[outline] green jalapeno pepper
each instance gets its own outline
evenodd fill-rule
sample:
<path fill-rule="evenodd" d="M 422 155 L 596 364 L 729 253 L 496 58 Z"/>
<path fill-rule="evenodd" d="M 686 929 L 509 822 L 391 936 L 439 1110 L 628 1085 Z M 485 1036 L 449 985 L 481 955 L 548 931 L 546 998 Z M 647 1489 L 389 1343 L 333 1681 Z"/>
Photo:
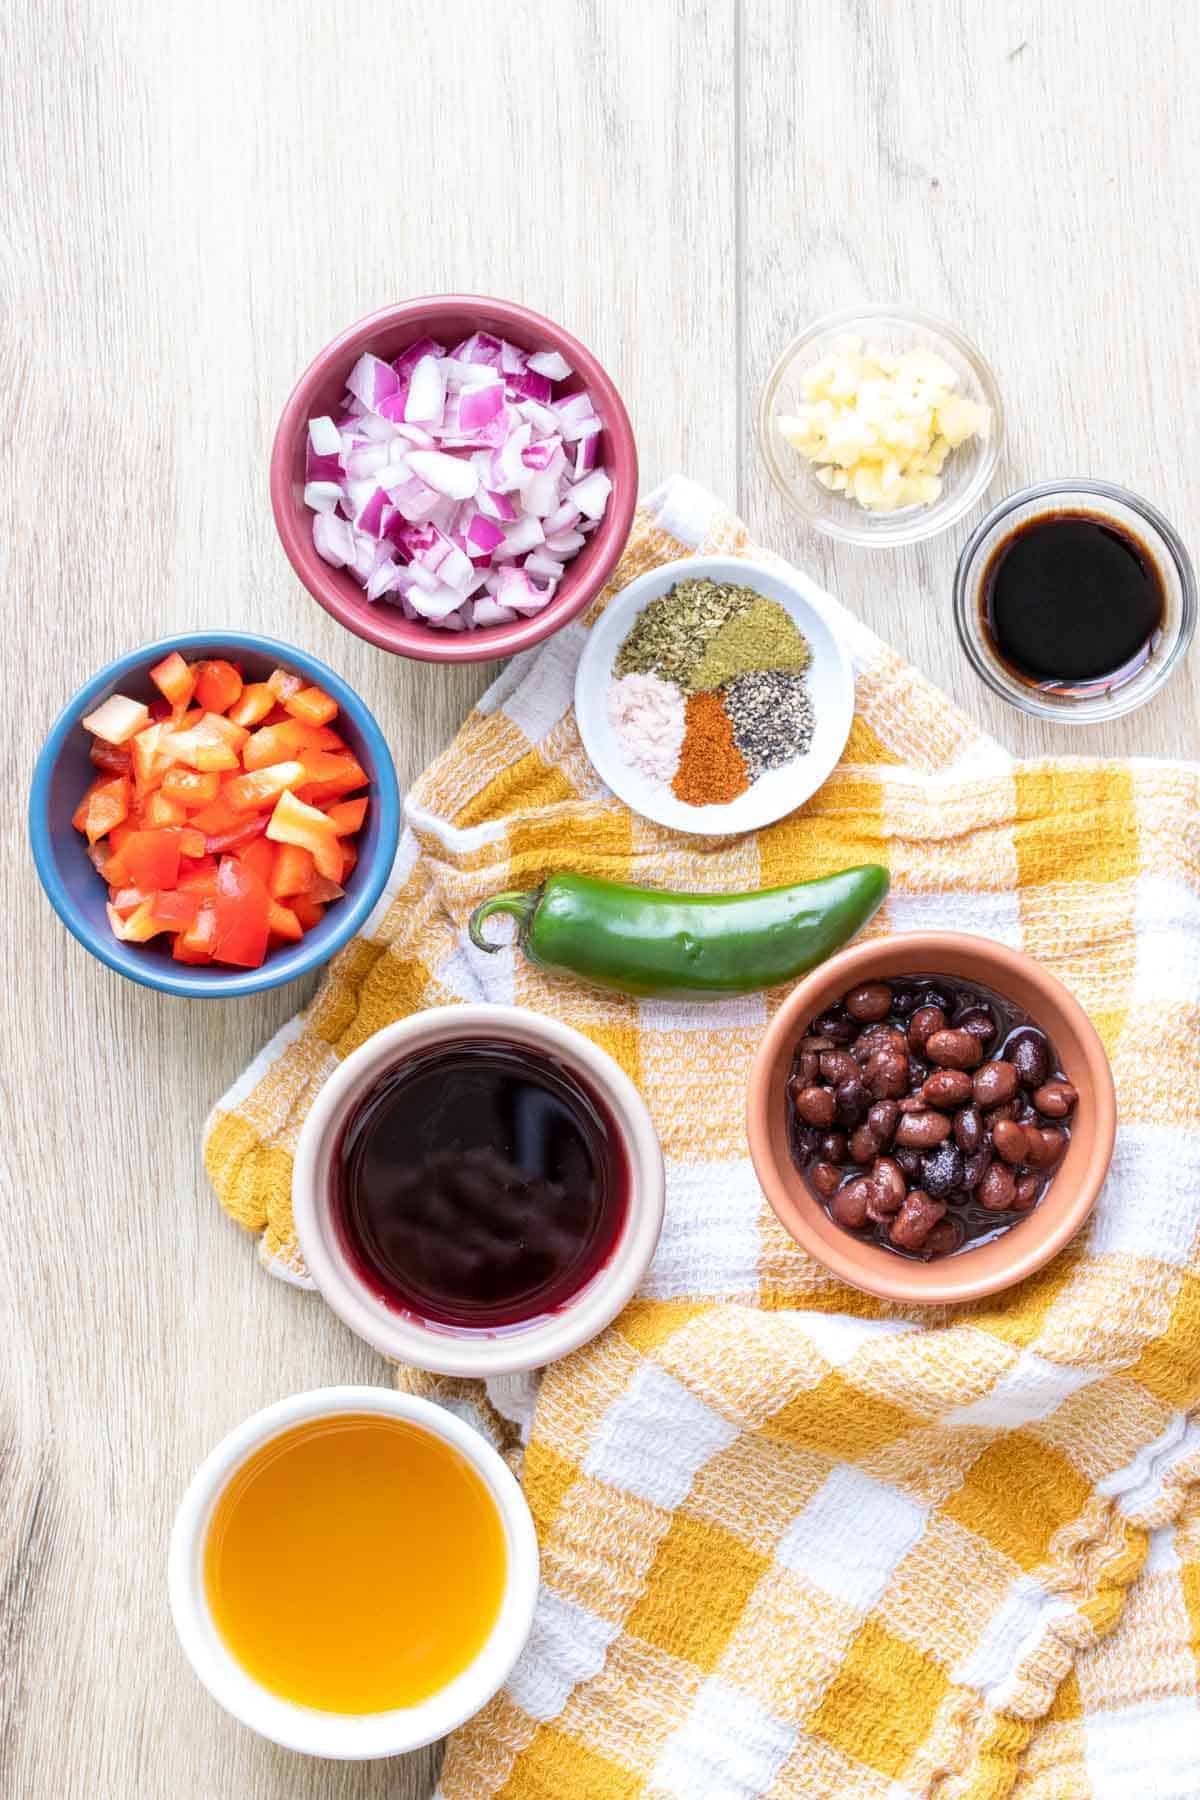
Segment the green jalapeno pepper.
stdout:
<path fill-rule="evenodd" d="M 830 956 L 875 914 L 889 890 L 888 872 L 868 863 L 813 881 L 734 895 L 689 894 L 641 888 L 570 873 L 553 874 L 537 890 L 502 892 L 481 903 L 470 917 L 469 930 L 473 945 L 488 952 L 501 948 L 484 937 L 482 927 L 493 914 L 506 913 L 519 920 L 518 944 L 530 961 L 549 971 L 636 996 L 702 999 L 758 991 L 789 982 Z"/>

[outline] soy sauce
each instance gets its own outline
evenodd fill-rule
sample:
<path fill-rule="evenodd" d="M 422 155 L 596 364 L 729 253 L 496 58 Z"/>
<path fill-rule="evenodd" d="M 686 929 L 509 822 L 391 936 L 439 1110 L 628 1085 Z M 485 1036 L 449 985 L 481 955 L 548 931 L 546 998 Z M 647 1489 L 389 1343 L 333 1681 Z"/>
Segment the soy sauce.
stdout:
<path fill-rule="evenodd" d="M 386 1073 L 366 1095 L 347 1122 L 336 1158 L 332 1211 L 345 1253 L 364 1281 L 385 1303 L 431 1323 L 492 1330 L 551 1313 L 573 1297 L 608 1260 L 622 1231 L 628 1203 L 629 1173 L 620 1135 L 605 1106 L 572 1072 L 522 1045 L 464 1041 L 415 1055 Z"/>
<path fill-rule="evenodd" d="M 1146 664 L 1160 640 L 1165 618 L 1165 594 L 1153 556 L 1137 538 L 1109 519 L 1078 511 L 1044 514 L 1024 522 L 995 548 L 985 569 L 980 590 L 981 624 L 995 651 L 1014 676 L 1034 686 L 1080 697 L 1121 684 Z"/>

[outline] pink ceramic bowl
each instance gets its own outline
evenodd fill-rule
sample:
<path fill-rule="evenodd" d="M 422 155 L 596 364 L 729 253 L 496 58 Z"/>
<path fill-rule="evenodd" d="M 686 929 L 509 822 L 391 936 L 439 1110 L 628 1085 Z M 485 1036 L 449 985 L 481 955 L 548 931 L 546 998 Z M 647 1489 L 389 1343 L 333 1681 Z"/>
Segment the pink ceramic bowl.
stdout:
<path fill-rule="evenodd" d="M 312 596 L 348 630 L 387 651 L 422 660 L 453 662 L 481 661 L 510 656 L 543 640 L 579 614 L 609 581 L 627 539 L 637 498 L 638 466 L 633 432 L 623 402 L 605 370 L 583 345 L 552 321 L 518 304 L 488 297 L 453 295 L 416 298 L 388 307 L 360 321 L 323 348 L 297 383 L 281 415 L 272 452 L 270 478 L 272 506 L 281 541 L 293 568 Z M 614 484 L 604 519 L 568 567 L 554 598 L 540 613 L 510 624 L 453 634 L 404 617 L 400 609 L 385 602 L 369 603 L 354 578 L 320 559 L 312 543 L 312 514 L 303 501 L 306 428 L 310 417 L 335 412 L 345 391 L 345 380 L 358 357 L 367 350 L 389 361 L 423 334 L 452 343 L 479 329 L 507 338 L 524 349 L 560 351 L 574 371 L 562 392 L 586 388 L 603 423 L 600 454 Z"/>

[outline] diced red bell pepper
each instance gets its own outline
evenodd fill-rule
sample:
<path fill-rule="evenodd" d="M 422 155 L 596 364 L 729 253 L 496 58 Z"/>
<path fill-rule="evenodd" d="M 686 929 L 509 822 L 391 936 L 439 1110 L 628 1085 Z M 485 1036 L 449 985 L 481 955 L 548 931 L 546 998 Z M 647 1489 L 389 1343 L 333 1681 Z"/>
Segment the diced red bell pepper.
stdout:
<path fill-rule="evenodd" d="M 268 678 L 267 685 L 281 703 L 300 691 L 304 684 L 301 678 L 277 667 Z"/>
<path fill-rule="evenodd" d="M 251 728 L 262 723 L 276 706 L 276 696 L 266 682 L 249 684 L 243 688 L 240 698 L 228 709 L 227 716 L 233 723 L 241 727 Z"/>
<path fill-rule="evenodd" d="M 164 795 L 191 810 L 208 805 L 216 800 L 220 791 L 220 774 L 215 771 L 199 771 L 178 763 L 169 767 L 163 776 L 161 790 Z"/>
<path fill-rule="evenodd" d="M 226 783 L 223 793 L 224 802 L 238 812 L 257 810 L 273 805 L 282 793 L 305 779 L 305 767 L 300 761 L 286 761 L 233 777 Z"/>
<path fill-rule="evenodd" d="M 217 924 L 215 898 L 202 898 L 193 925 L 175 937 L 172 953 L 177 960 L 188 963 L 199 964 L 210 962 L 216 940 Z"/>
<path fill-rule="evenodd" d="M 245 769 L 249 772 L 282 762 L 294 760 L 315 752 L 336 750 L 343 742 L 329 727 L 313 727 L 291 719 L 276 725 L 265 725 L 255 732 L 243 748 L 242 758 Z"/>
<path fill-rule="evenodd" d="M 325 909 L 324 905 L 313 900 L 306 894 L 298 894 L 291 899 L 290 906 L 304 929 L 309 930 L 319 923 L 324 914 Z"/>
<path fill-rule="evenodd" d="M 133 761 L 131 750 L 128 745 L 115 746 L 101 738 L 94 738 L 89 751 L 90 759 L 95 766 L 107 773 L 128 775 L 132 773 Z"/>
<path fill-rule="evenodd" d="M 269 931 L 270 898 L 262 881 L 234 855 L 221 858 L 218 868 L 214 906 L 216 914 L 216 932 L 212 953 L 215 959 L 235 966 L 251 968 L 260 966 L 265 956 Z"/>
<path fill-rule="evenodd" d="M 141 798 L 160 786 L 170 762 L 161 752 L 163 724 L 154 724 L 137 734 L 132 743 L 133 763 L 136 791 Z"/>
<path fill-rule="evenodd" d="M 110 888 L 110 900 L 112 908 L 123 918 L 127 917 L 152 896 L 135 887 Z"/>
<path fill-rule="evenodd" d="M 200 895 L 172 892 L 155 892 L 144 900 L 124 919 L 115 901 L 107 909 L 116 936 L 127 942 L 145 942 L 162 933 L 182 932 L 194 922 L 200 903 Z"/>
<path fill-rule="evenodd" d="M 267 836 L 275 842 L 295 844 L 312 852 L 317 872 L 332 881 L 340 881 L 343 865 L 343 858 L 335 830 L 323 813 L 301 801 L 289 789 L 280 797 L 267 825 Z"/>
<path fill-rule="evenodd" d="M 206 853 L 206 835 L 189 824 L 177 830 L 176 834 L 179 844 L 181 857 L 194 860 L 202 858 Z"/>
<path fill-rule="evenodd" d="M 158 930 L 172 932 L 187 930 L 197 918 L 202 896 L 195 892 L 175 890 L 164 892 L 156 892 L 147 904 L 148 917 Z"/>
<path fill-rule="evenodd" d="M 206 838 L 206 847 L 210 853 L 225 854 L 236 852 L 262 835 L 266 832 L 269 816 L 266 812 L 252 815 L 239 815 L 239 824 L 223 831 L 209 834 Z"/>
<path fill-rule="evenodd" d="M 295 911 L 276 900 L 272 899 L 269 906 L 268 923 L 271 936 L 284 941 L 298 941 L 304 936 L 304 929 Z"/>
<path fill-rule="evenodd" d="M 317 877 L 313 857 L 309 851 L 296 845 L 281 843 L 276 848 L 274 868 L 269 886 L 273 897 L 280 899 L 305 892 Z"/>
<path fill-rule="evenodd" d="M 346 883 L 358 860 L 358 851 L 356 842 L 352 839 L 340 839 L 343 856 L 342 884 Z"/>
<path fill-rule="evenodd" d="M 231 663 L 221 658 L 201 662 L 196 669 L 196 697 L 199 704 L 208 712 L 223 714 L 241 698 L 244 685 L 240 671 Z"/>
<path fill-rule="evenodd" d="M 355 799 L 338 802 L 326 808 L 326 815 L 334 826 L 338 836 L 343 837 L 357 832 L 363 824 L 368 808 L 368 798 L 363 796 Z"/>
<path fill-rule="evenodd" d="M 119 854 L 121 864 L 128 873 L 128 884 L 149 892 L 174 889 L 177 885 L 180 857 L 178 833 L 163 829 L 135 830 L 122 845 Z"/>
<path fill-rule="evenodd" d="M 217 860 L 215 856 L 206 854 L 194 860 L 181 865 L 177 886 L 178 891 L 203 893 L 215 893 L 215 882 L 217 870 Z"/>
<path fill-rule="evenodd" d="M 305 891 L 307 897 L 323 905 L 343 897 L 345 889 L 338 883 L 319 874 L 314 874 L 313 881 Z"/>
<path fill-rule="evenodd" d="M 73 827 L 87 836 L 89 844 L 93 844 L 110 833 L 128 817 L 131 803 L 131 785 L 127 776 L 118 775 L 109 777 L 99 777 L 93 782 L 77 808 L 72 820 Z"/>
<path fill-rule="evenodd" d="M 278 848 L 266 838 L 265 833 L 237 848 L 237 853 L 240 859 L 263 883 L 269 892 Z"/>
<path fill-rule="evenodd" d="M 172 827 L 184 825 L 188 814 L 182 805 L 166 796 L 160 790 L 149 795 L 139 810 L 141 824 L 147 828 Z"/>
<path fill-rule="evenodd" d="M 222 791 L 213 802 L 189 815 L 189 825 L 208 835 L 240 828 L 245 821 L 245 814 L 238 811 L 229 804 Z"/>
<path fill-rule="evenodd" d="M 189 727 L 186 722 L 162 736 L 155 747 L 169 763 L 183 763 L 200 772 L 237 771 L 240 766 L 239 745 L 230 742 L 224 728 L 229 723 L 210 713 L 204 713 L 196 725 Z"/>
<path fill-rule="evenodd" d="M 196 676 L 178 651 L 171 653 L 150 670 L 150 678 L 176 713 L 181 714 L 189 704 L 196 687 Z"/>
<path fill-rule="evenodd" d="M 367 785 L 369 778 L 355 757 L 351 753 L 304 752 L 300 757 L 304 767 L 303 796 L 311 804 L 320 805 L 326 801 L 334 801 L 357 788 Z"/>
<path fill-rule="evenodd" d="M 285 710 L 292 716 L 302 722 L 315 726 L 328 725 L 338 715 L 338 704 L 323 690 L 315 685 L 306 687 L 282 699 Z"/>
<path fill-rule="evenodd" d="M 82 723 L 86 730 L 114 745 L 120 746 L 126 743 L 149 723 L 149 711 L 146 705 L 121 694 L 112 694 L 97 708 L 83 718 Z"/>

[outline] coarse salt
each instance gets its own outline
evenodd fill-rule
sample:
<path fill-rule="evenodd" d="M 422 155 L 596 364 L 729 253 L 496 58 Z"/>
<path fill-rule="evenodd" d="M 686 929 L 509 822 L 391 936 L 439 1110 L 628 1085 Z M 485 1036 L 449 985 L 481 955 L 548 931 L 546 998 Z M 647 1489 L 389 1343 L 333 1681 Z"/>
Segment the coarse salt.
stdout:
<path fill-rule="evenodd" d="M 685 710 L 683 696 L 678 687 L 652 673 L 634 672 L 612 681 L 608 693 L 608 717 L 626 762 L 649 779 L 659 783 L 669 783 L 676 774 L 685 731 Z"/>

